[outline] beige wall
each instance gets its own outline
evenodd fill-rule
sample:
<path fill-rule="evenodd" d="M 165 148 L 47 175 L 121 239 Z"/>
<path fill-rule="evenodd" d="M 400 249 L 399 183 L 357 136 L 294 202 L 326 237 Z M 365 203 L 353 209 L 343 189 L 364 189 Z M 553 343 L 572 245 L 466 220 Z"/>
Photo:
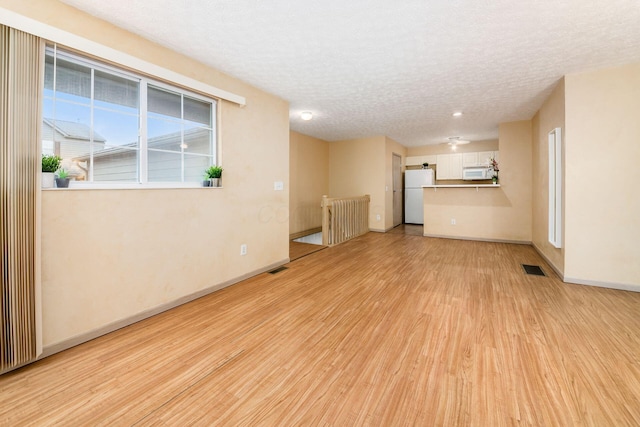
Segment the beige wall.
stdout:
<path fill-rule="evenodd" d="M 526 242 L 531 242 L 531 120 L 500 124 L 499 129 L 500 175 L 500 188 L 490 188 L 452 188 L 424 189 L 424 235 Z M 451 224 L 452 219 L 456 219 L 456 225 Z"/>
<path fill-rule="evenodd" d="M 446 143 L 438 144 L 407 148 L 407 156 L 419 156 L 428 155 L 449 154 L 454 152 Z M 467 144 L 457 146 L 455 152 L 459 153 L 469 152 L 490 151 L 495 151 L 499 149 L 499 142 L 497 138 L 493 140 L 473 141 Z"/>
<path fill-rule="evenodd" d="M 323 195 L 329 195 L 329 142 L 292 131 L 290 131 L 290 206 L 289 233 L 294 234 L 322 226 L 322 216 L 321 201 Z"/>
<path fill-rule="evenodd" d="M 566 243 L 565 260 L 565 277 L 567 281 L 590 282 L 627 285 L 636 290 L 640 290 L 640 192 L 637 187 L 640 177 L 640 64 L 633 64 L 618 68 L 570 75 L 565 76 L 566 116 L 565 162 L 566 190 L 565 239 Z"/>
<path fill-rule="evenodd" d="M 402 160 L 402 165 L 404 165 L 406 156 L 407 148 L 400 144 L 396 141 L 386 136 L 385 141 L 385 170 L 386 168 L 385 177 L 385 221 L 384 226 L 386 231 L 393 228 L 393 155 L 396 154 L 400 155 Z M 404 199 L 401 204 L 404 205 Z"/>
<path fill-rule="evenodd" d="M 548 134 L 557 127 L 561 128 L 562 138 L 566 139 L 565 112 L 565 86 L 563 77 L 553 91 L 533 118 L 532 180 L 532 240 L 534 245 L 560 274 L 564 274 L 564 247 L 559 249 L 550 244 L 548 240 L 548 176 L 549 172 L 548 161 Z"/>
<path fill-rule="evenodd" d="M 92 333 L 193 294 L 288 260 L 289 148 L 288 105 L 285 101 L 158 45 L 152 43 L 53 0 L 35 0 L 27 2 L 0 2 L 0 6 L 122 51 L 197 80 L 246 97 L 247 105 L 243 108 L 225 101 L 220 102 L 221 156 L 224 168 L 223 189 L 132 190 L 55 190 L 42 192 L 42 297 L 44 346 L 59 346 Z M 284 181 L 285 191 L 273 191 L 275 180 Z M 242 243 L 248 244 L 248 254 L 240 257 L 239 248 Z"/>
<path fill-rule="evenodd" d="M 369 227 L 375 231 L 384 231 L 386 222 L 386 197 L 385 193 L 386 173 L 385 161 L 386 147 L 386 138 L 381 136 L 367 138 L 330 142 L 330 197 L 348 197 L 369 194 L 371 197 Z"/>

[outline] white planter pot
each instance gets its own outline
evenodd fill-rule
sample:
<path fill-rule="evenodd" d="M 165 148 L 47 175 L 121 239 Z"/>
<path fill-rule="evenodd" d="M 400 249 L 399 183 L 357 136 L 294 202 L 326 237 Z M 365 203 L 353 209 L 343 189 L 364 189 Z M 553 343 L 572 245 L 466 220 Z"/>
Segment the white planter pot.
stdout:
<path fill-rule="evenodd" d="M 54 186 L 54 180 L 55 174 L 50 172 L 42 172 L 41 184 L 41 188 L 53 188 Z"/>

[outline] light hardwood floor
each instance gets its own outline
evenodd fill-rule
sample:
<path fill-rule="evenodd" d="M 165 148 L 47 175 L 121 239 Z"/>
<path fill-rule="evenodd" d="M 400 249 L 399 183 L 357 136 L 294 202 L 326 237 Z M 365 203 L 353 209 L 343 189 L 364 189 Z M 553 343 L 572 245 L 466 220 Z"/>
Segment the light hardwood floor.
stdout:
<path fill-rule="evenodd" d="M 316 244 L 302 243 L 293 241 L 289 241 L 289 258 L 292 262 L 302 257 L 326 248 L 328 247 Z"/>
<path fill-rule="evenodd" d="M 551 271 L 530 246 L 426 238 L 411 235 L 370 233 L 355 240 L 311 254 L 289 264 L 287 270 L 273 275 L 265 273 L 231 287 L 0 377 L 0 425 L 125 425 L 243 425 L 428 426 L 577 425 L 610 426 L 640 425 L 640 294 L 561 283 L 556 277 L 525 276 L 519 264 L 538 264 L 550 275 Z"/>

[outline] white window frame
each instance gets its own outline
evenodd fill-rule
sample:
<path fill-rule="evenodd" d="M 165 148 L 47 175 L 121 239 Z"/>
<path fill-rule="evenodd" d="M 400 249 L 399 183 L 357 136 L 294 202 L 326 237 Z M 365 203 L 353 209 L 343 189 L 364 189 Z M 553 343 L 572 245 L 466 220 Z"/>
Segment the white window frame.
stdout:
<path fill-rule="evenodd" d="M 187 153 L 192 156 L 200 156 L 210 158 L 209 165 L 219 164 L 219 139 L 217 122 L 219 118 L 218 99 L 202 95 L 178 85 L 163 82 L 116 67 L 104 63 L 70 51 L 58 48 L 57 44 L 47 44 L 47 52 L 54 52 L 54 68 L 59 55 L 66 60 L 80 64 L 91 68 L 92 87 L 91 94 L 91 134 L 93 134 L 93 108 L 94 70 L 112 74 L 139 83 L 139 133 L 138 158 L 138 181 L 134 182 L 100 181 L 93 181 L 93 140 L 89 141 L 91 166 L 89 176 L 89 181 L 74 181 L 70 183 L 69 189 L 119 189 L 174 188 L 202 188 L 202 182 L 180 182 L 176 181 L 154 182 L 148 181 L 147 89 L 149 85 L 180 94 L 181 98 L 181 109 L 183 110 L 185 96 L 211 104 L 210 130 L 212 135 L 211 146 L 211 154 Z M 181 179 L 184 180 L 184 150 L 181 154 L 182 164 Z M 55 116 L 55 76 L 53 98 Z"/>

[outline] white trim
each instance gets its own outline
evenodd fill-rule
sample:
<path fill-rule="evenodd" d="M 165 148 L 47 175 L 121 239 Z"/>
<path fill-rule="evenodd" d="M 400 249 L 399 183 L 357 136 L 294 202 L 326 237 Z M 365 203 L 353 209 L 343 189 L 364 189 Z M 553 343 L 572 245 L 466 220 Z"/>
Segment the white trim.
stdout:
<path fill-rule="evenodd" d="M 456 236 L 446 235 L 442 235 L 423 233 L 423 237 L 438 238 L 458 240 L 475 241 L 496 243 L 515 244 L 527 245 L 531 245 L 533 243 L 530 241 L 511 240 L 503 239 L 484 238 L 476 237 Z"/>
<path fill-rule="evenodd" d="M 139 126 L 138 145 L 139 149 L 138 158 L 138 178 L 140 182 L 147 183 L 148 181 L 148 113 L 147 109 L 148 101 L 148 79 L 141 79 L 139 87 L 140 91 L 139 95 L 141 100 L 145 100 L 145 102 L 140 102 L 139 109 Z M 142 120 L 142 116 L 147 119 Z"/>
<path fill-rule="evenodd" d="M 564 274 L 559 270 L 561 269 L 557 268 L 538 246 L 534 243 L 532 243 L 533 248 L 535 249 L 538 254 L 542 257 L 552 270 L 557 274 L 560 279 L 564 282 Z"/>
<path fill-rule="evenodd" d="M 605 288 L 619 290 L 636 292 L 640 292 L 640 284 L 627 284 L 589 280 L 566 277 L 549 259 L 540 249 L 537 245 L 533 244 L 533 246 L 536 251 L 556 273 L 564 283 L 582 285 Z"/>
<path fill-rule="evenodd" d="M 60 29 L 24 16 L 17 13 L 0 7 L 0 23 L 45 39 L 115 63 L 123 66 L 191 89 L 214 97 L 235 103 L 242 107 L 246 105 L 246 99 L 241 96 L 215 87 L 167 69 L 125 53 Z"/>
<path fill-rule="evenodd" d="M 90 69 L 91 80 L 90 85 L 90 104 L 89 109 L 90 113 L 89 136 L 90 134 L 89 143 L 89 174 L 88 178 L 90 182 L 94 182 L 94 170 L 95 166 L 94 159 L 94 134 L 95 124 L 94 120 L 95 114 L 95 105 L 94 101 L 95 85 L 95 70 L 93 66 Z M 54 85 L 53 91 L 54 97 L 54 103 L 57 103 L 57 89 Z M 54 76 L 58 71 L 57 61 L 53 61 L 57 64 L 54 67 Z M 56 114 L 54 120 L 58 119 Z M 55 127 L 54 130 L 54 140 L 55 138 Z M 137 122 L 141 122 L 139 118 Z"/>
<path fill-rule="evenodd" d="M 556 248 L 562 248 L 562 141 L 561 128 L 558 127 L 548 133 L 548 153 L 549 185 L 548 194 L 549 198 L 548 203 L 548 241 Z"/>
<path fill-rule="evenodd" d="M 625 291 L 640 292 L 640 285 L 636 284 L 628 284 L 605 282 L 573 278 L 567 277 L 565 276 L 563 281 L 567 283 L 581 285 L 605 288 Z"/>

